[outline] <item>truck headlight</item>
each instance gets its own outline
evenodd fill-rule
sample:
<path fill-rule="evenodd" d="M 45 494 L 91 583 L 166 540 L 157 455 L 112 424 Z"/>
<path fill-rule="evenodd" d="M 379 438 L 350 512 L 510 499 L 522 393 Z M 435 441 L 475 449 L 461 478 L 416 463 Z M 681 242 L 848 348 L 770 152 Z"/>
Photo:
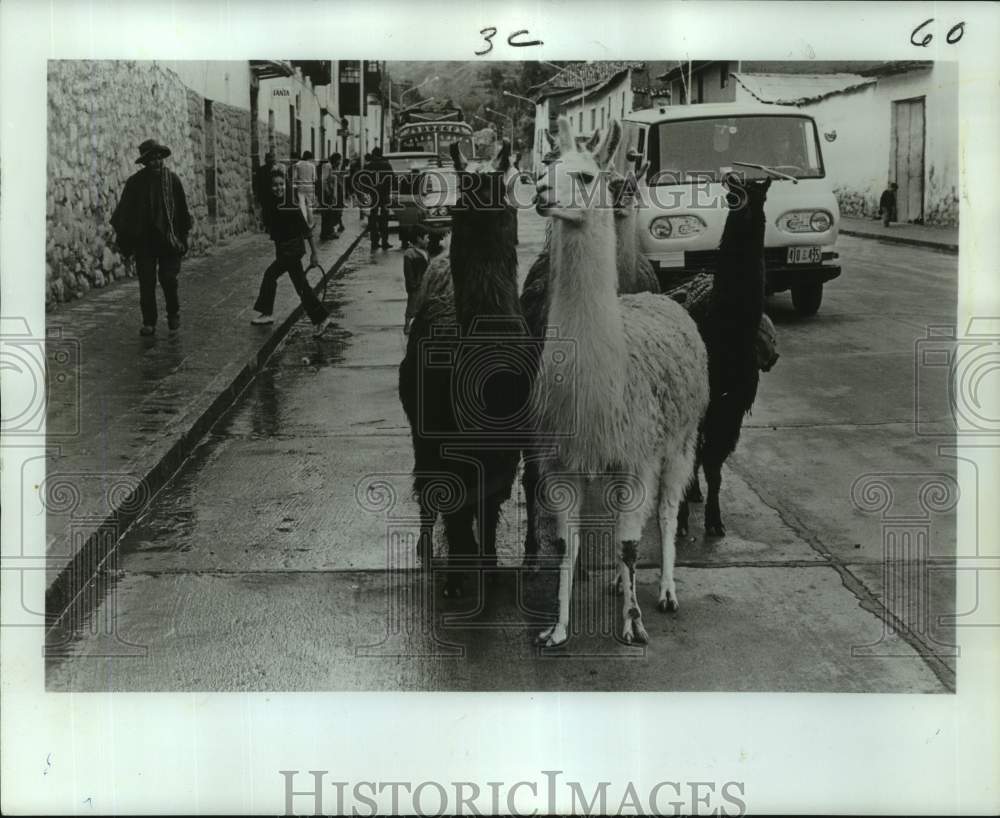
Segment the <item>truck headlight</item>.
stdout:
<path fill-rule="evenodd" d="M 833 221 L 831 214 L 824 210 L 797 210 L 787 212 L 777 219 L 777 225 L 783 232 L 796 233 L 826 232 L 831 228 Z"/>
<path fill-rule="evenodd" d="M 832 222 L 832 217 L 825 211 L 816 211 L 810 218 L 810 225 L 814 232 L 825 232 L 830 229 Z"/>
<path fill-rule="evenodd" d="M 663 216 L 653 219 L 648 227 L 652 236 L 657 239 L 686 238 L 697 236 L 705 230 L 706 224 L 699 216 L 689 215 Z"/>

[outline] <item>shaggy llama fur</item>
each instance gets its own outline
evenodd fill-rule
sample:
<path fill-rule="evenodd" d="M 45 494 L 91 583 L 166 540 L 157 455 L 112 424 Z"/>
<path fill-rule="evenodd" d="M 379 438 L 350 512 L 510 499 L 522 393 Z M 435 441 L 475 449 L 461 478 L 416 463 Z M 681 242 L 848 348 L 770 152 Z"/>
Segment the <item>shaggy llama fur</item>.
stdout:
<path fill-rule="evenodd" d="M 435 259 L 425 273 L 399 374 L 399 395 L 410 424 L 414 453 L 414 490 L 421 512 L 420 555 L 425 567 L 431 563 L 433 524 L 439 513 L 444 519 L 450 567 L 459 568 L 496 563 L 496 533 L 501 506 L 510 496 L 520 456 L 520 441 L 507 445 L 505 420 L 524 412 L 530 395 L 530 377 L 508 365 L 504 345 L 508 340 L 527 340 L 517 294 L 517 268 L 512 212 L 505 199 L 506 175 L 509 169 L 509 143 L 505 142 L 489 171 L 465 177 L 458 206 L 454 209 L 449 257 Z M 444 588 L 446 597 L 463 593 L 465 571 L 449 571 Z M 465 173 L 465 159 L 453 151 L 457 171 Z M 478 545 L 473 523 L 478 520 Z"/>
<path fill-rule="evenodd" d="M 561 160 L 552 175 L 553 185 L 538 183 L 538 212 L 552 217 L 550 293 L 548 323 L 559 328 L 560 339 L 546 339 L 534 392 L 542 436 L 552 438 L 561 433 L 554 453 L 542 464 L 543 482 L 550 479 L 568 482 L 573 504 L 553 509 L 562 557 L 559 585 L 559 620 L 539 635 L 539 642 L 552 647 L 567 640 L 571 589 L 579 541 L 569 533 L 569 517 L 580 500 L 578 478 L 613 471 L 630 476 L 638 502 L 618 512 L 614 539 L 619 551 L 617 576 L 624 591 L 622 636 L 628 642 L 648 639 L 636 595 L 635 576 L 639 539 L 648 516 L 657 506 L 663 564 L 659 593 L 660 610 L 677 610 L 678 603 L 673 573 L 675 554 L 674 537 L 678 506 L 693 465 L 699 423 L 708 401 L 707 353 L 694 323 L 681 306 L 664 296 L 647 293 L 618 296 L 613 216 L 609 208 L 580 206 L 579 186 L 608 185 L 607 168 L 620 139 L 621 127 L 613 121 L 596 155 L 576 149 L 567 119 L 559 119 Z M 566 351 L 557 341 L 569 341 L 569 362 L 554 353 Z"/>

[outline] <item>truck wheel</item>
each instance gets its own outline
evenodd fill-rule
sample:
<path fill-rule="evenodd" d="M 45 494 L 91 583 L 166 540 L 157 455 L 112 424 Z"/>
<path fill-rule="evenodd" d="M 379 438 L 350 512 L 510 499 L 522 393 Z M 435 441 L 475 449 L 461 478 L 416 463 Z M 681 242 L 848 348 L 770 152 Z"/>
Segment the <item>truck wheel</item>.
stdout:
<path fill-rule="evenodd" d="M 817 312 L 822 302 L 823 284 L 819 283 L 808 283 L 796 285 L 791 288 L 792 302 L 798 314 L 804 317 L 812 316 Z"/>

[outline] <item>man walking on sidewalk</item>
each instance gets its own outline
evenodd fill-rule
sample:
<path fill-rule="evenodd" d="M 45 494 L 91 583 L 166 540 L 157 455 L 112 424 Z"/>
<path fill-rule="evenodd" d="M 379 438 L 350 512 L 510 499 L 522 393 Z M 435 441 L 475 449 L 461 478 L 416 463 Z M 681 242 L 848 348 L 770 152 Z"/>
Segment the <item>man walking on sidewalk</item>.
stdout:
<path fill-rule="evenodd" d="M 139 146 L 140 157 L 135 161 L 145 167 L 126 181 L 120 200 L 111 218 L 111 223 L 116 232 L 118 247 L 125 257 L 134 256 L 139 285 L 142 319 L 141 336 L 153 336 L 157 322 L 156 283 L 158 277 L 163 290 L 169 330 L 174 331 L 179 328 L 180 318 L 179 312 L 178 279 L 182 257 L 188 248 L 188 237 L 193 221 L 188 210 L 183 186 L 177 175 L 163 166 L 163 160 L 171 155 L 170 149 L 149 138 Z"/>
<path fill-rule="evenodd" d="M 391 196 L 392 174 L 392 166 L 384 157 L 380 148 L 375 146 L 371 153 L 371 163 L 366 166 L 371 183 L 370 187 L 374 190 L 374 196 L 368 219 L 372 254 L 379 246 L 383 249 L 391 249 L 388 239 L 389 204 Z"/>
<path fill-rule="evenodd" d="M 320 266 L 310 226 L 299 203 L 286 206 L 284 196 L 286 187 L 284 174 L 279 168 L 272 172 L 270 209 L 265 220 L 271 238 L 275 245 L 275 260 L 265 271 L 254 308 L 258 314 L 251 320 L 252 324 L 273 324 L 273 310 L 278 280 L 284 273 L 288 274 L 306 312 L 314 326 L 314 336 L 319 337 L 329 325 L 330 319 L 327 312 L 309 284 L 301 262 L 307 241 L 310 249 L 310 267 Z"/>

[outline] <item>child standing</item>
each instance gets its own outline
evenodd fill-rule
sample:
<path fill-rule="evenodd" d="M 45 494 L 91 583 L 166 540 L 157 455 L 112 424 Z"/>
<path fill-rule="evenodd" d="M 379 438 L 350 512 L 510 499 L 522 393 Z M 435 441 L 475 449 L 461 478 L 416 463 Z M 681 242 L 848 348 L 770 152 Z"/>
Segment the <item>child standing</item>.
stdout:
<path fill-rule="evenodd" d="M 896 182 L 891 182 L 886 190 L 881 194 L 879 206 L 883 225 L 888 227 L 890 223 L 896 221 L 897 215 L 897 194 L 898 186 Z"/>
<path fill-rule="evenodd" d="M 311 228 L 300 206 L 284 206 L 285 196 L 285 176 L 279 168 L 274 170 L 271 177 L 271 194 L 266 222 L 271 239 L 275 242 L 275 260 L 265 271 L 254 307 L 258 314 L 251 320 L 252 324 L 260 325 L 273 323 L 273 309 L 278 280 L 284 273 L 288 274 L 306 312 L 314 326 L 314 336 L 319 337 L 331 322 L 328 313 L 310 286 L 301 262 L 307 241 L 310 249 L 310 267 L 319 265 Z"/>

